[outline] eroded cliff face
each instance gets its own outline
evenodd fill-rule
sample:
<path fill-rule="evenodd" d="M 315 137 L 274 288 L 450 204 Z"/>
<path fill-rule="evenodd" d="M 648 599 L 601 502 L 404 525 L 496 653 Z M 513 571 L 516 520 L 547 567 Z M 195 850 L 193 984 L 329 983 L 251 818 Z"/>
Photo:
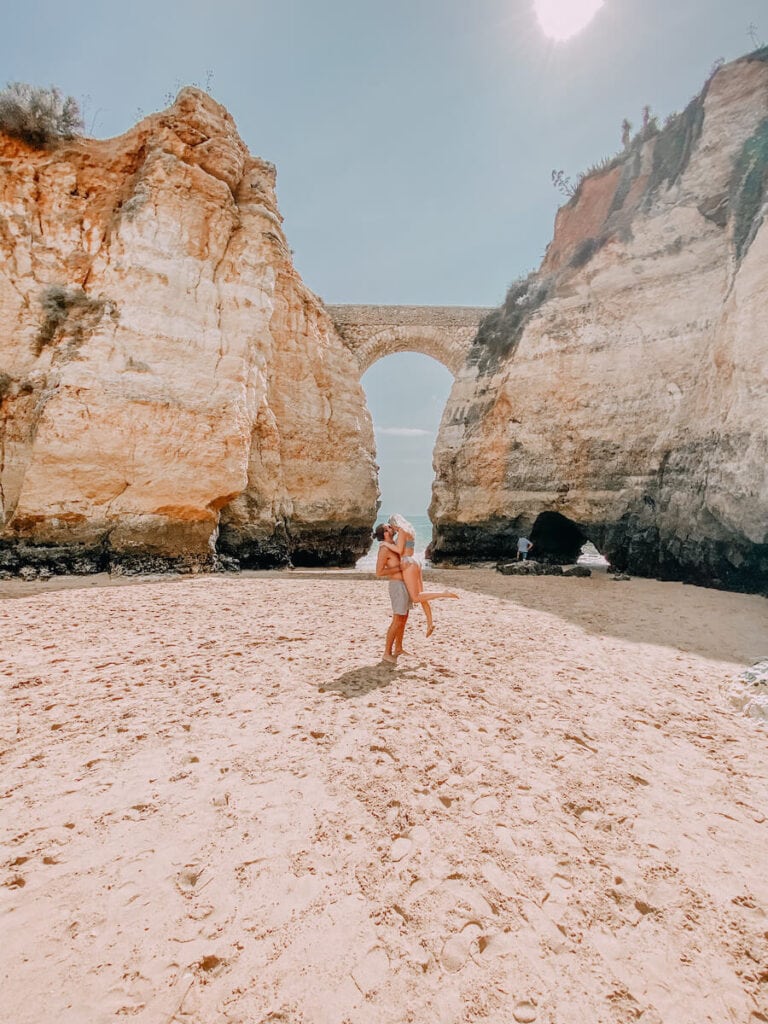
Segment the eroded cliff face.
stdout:
<path fill-rule="evenodd" d="M 764 223 L 768 186 L 768 65 L 764 51 L 722 68 L 688 109 L 657 135 L 633 146 L 616 166 L 585 180 L 576 197 L 558 213 L 555 235 L 539 272 L 512 289 L 504 306 L 484 322 L 448 401 L 435 452 L 436 479 L 431 512 L 436 527 L 433 548 L 435 559 L 497 558 L 512 554 L 520 532 L 532 537 L 540 557 L 571 559 L 587 537 L 617 566 L 634 572 L 752 590 L 768 589 L 768 224 Z"/>
<path fill-rule="evenodd" d="M 80 140 L 43 153 L 0 135 L 0 571 L 36 565 L 84 572 L 118 566 L 146 569 L 211 567 L 222 552 L 250 565 L 350 563 L 367 549 L 377 499 L 372 427 L 353 363 L 321 305 L 293 269 L 276 204 L 274 167 L 249 155 L 228 113 L 203 92 L 186 88 L 168 111 L 149 117 L 123 136 L 109 141 Z"/>

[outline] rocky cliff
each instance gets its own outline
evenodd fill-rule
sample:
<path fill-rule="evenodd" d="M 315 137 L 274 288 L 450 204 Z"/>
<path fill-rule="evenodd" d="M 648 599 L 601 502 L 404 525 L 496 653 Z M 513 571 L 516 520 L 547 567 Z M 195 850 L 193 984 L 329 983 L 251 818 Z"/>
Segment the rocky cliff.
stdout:
<path fill-rule="evenodd" d="M 372 427 L 355 368 L 321 304 L 294 271 L 276 203 L 274 167 L 249 155 L 228 113 L 201 91 L 186 88 L 168 111 L 147 118 L 122 137 L 107 141 L 79 140 L 42 152 L 0 134 L 0 571 L 43 566 L 55 571 L 211 567 L 223 553 L 246 565 L 350 563 L 367 549 L 377 497 Z"/>
<path fill-rule="evenodd" d="M 600 172 L 589 175 L 557 217 L 554 236 L 540 270 L 512 288 L 503 306 L 484 321 L 452 391 L 438 437 L 432 510 L 435 559 L 510 555 L 519 533 L 528 533 L 541 557 L 563 560 L 574 557 L 587 537 L 618 567 L 637 573 L 753 590 L 768 589 L 768 224 L 764 222 L 768 192 L 768 52 L 762 51 L 721 68 L 695 100 L 658 133 L 648 132 Z"/>
<path fill-rule="evenodd" d="M 249 154 L 227 112 L 203 93 L 188 88 L 169 110 L 146 119 L 119 139 L 73 141 L 46 152 L 0 137 L 0 571 L 205 568 L 236 557 L 242 565 L 349 564 L 366 550 L 377 499 L 372 427 L 359 382 L 359 365 L 292 266 L 275 199 L 275 168 Z M 647 132 L 598 172 L 589 175 L 557 217 L 554 237 L 539 271 L 512 287 L 504 305 L 484 321 L 456 378 L 438 437 L 432 510 L 435 559 L 497 558 L 512 553 L 518 533 L 529 533 L 540 557 L 566 561 L 589 539 L 618 567 L 632 572 L 754 590 L 768 590 L 768 224 L 768 52 L 759 52 L 720 69 L 694 101 L 659 132 Z"/>

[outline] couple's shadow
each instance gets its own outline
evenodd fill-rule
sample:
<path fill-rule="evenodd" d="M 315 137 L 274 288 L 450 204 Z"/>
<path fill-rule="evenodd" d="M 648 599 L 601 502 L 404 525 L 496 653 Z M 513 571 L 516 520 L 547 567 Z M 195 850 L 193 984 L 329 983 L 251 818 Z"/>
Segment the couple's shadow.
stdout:
<path fill-rule="evenodd" d="M 347 671 L 332 681 L 324 683 L 319 687 L 320 692 L 329 691 L 334 691 L 347 698 L 358 697 L 386 687 L 397 677 L 401 678 L 412 674 L 413 670 L 418 668 L 421 663 L 410 659 L 408 664 L 397 665 L 381 661 L 372 665 L 363 666 Z"/>

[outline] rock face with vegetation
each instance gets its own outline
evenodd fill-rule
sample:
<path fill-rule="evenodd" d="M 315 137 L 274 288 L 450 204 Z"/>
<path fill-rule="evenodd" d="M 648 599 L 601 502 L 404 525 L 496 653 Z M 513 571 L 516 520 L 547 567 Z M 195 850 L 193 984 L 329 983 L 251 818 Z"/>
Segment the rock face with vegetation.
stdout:
<path fill-rule="evenodd" d="M 431 512 L 435 526 L 434 559 L 499 558 L 513 553 L 516 537 L 523 532 L 535 542 L 535 558 L 568 561 L 588 538 L 617 566 L 635 573 L 750 590 L 768 589 L 768 225 L 764 220 L 768 198 L 768 53 L 762 50 L 718 70 L 684 112 L 628 146 L 624 153 L 582 181 L 575 195 L 558 213 L 554 236 L 540 270 L 512 288 L 503 306 L 484 321 L 448 401 L 435 452 L 436 479 Z"/>
<path fill-rule="evenodd" d="M 0 133 L 0 572 L 40 566 L 54 571 L 210 567 L 224 554 L 246 565 L 350 563 L 367 549 L 377 497 L 372 427 L 355 369 L 319 299 L 304 286 L 293 268 L 276 204 L 274 167 L 250 155 L 225 110 L 199 90 L 185 89 L 170 110 L 148 117 L 121 138 L 105 141 L 73 139 L 42 149 Z"/>

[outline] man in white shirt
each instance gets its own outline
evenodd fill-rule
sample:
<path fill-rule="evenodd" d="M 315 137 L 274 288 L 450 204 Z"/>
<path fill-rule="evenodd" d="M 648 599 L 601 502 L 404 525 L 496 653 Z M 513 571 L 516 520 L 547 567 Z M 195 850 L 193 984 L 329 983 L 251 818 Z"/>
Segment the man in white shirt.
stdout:
<path fill-rule="evenodd" d="M 528 538 L 524 537 L 519 537 L 517 544 L 517 560 L 527 560 L 528 553 L 534 546 Z"/>

